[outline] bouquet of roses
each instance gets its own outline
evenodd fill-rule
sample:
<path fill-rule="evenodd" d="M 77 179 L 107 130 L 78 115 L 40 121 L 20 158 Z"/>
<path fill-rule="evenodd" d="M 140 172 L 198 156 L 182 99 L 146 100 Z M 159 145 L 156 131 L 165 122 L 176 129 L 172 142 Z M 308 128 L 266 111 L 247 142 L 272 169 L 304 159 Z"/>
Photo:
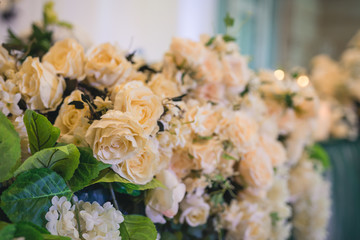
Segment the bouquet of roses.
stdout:
<path fill-rule="evenodd" d="M 248 68 L 246 58 L 240 55 L 233 37 L 228 34 L 215 36 L 202 36 L 200 42 L 174 38 L 162 62 L 150 65 L 132 53 L 123 52 L 116 46 L 107 42 L 86 50 L 76 39 L 67 38 L 54 42 L 52 36 L 53 26 L 70 27 L 57 19 L 50 2 L 45 8 L 43 25 L 34 25 L 31 35 L 21 38 L 10 32 L 10 41 L 0 48 L 0 154 L 1 210 L 0 235 L 8 238 L 47 239 L 288 239 L 292 229 L 298 239 L 325 239 L 329 213 L 329 185 L 320 174 L 328 165 L 326 154 L 318 145 L 313 145 L 312 133 L 316 126 L 318 98 L 311 85 L 300 87 L 292 75 L 279 80 L 272 72 L 264 71 L 256 74 Z M 227 15 L 224 22 L 229 27 L 233 26 L 233 19 Z"/>

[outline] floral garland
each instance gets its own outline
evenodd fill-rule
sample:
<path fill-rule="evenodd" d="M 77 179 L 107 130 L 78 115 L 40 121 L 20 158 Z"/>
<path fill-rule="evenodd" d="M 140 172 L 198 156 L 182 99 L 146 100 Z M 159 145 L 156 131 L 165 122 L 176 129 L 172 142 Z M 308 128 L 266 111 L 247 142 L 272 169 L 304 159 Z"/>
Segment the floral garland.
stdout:
<path fill-rule="evenodd" d="M 312 145 L 319 100 L 311 84 L 301 87 L 296 83 L 294 75 L 278 78 L 273 72 L 263 71 L 256 74 L 248 68 L 246 58 L 240 55 L 233 37 L 228 35 L 202 36 L 199 42 L 178 38 L 174 38 L 161 63 L 150 65 L 137 58 L 134 53 L 124 53 L 109 42 L 86 50 L 75 39 L 68 38 L 54 42 L 52 37 L 54 26 L 70 27 L 57 19 L 50 3 L 45 6 L 43 26 L 33 25 L 33 33 L 24 40 L 11 33 L 11 41 L 0 48 L 0 144 L 1 162 L 0 169 L 2 222 L 0 222 L 0 236 L 6 235 L 11 239 L 33 235 L 40 239 L 277 239 L 288 239 L 292 231 L 298 239 L 325 239 L 330 210 L 329 184 L 322 176 L 322 172 L 328 165 L 325 152 L 317 145 Z M 233 19 L 228 16 L 224 19 L 227 27 L 232 27 Z M 86 201 L 98 191 L 97 201 Z M 104 191 L 112 196 L 104 201 Z"/>

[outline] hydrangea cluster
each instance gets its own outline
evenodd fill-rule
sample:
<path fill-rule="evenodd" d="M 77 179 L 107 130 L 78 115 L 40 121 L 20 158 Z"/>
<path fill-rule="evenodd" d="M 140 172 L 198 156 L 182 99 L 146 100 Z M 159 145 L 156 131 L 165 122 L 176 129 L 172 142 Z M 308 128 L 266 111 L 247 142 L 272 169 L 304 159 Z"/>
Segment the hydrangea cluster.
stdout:
<path fill-rule="evenodd" d="M 119 228 L 120 228 L 120 223 L 124 221 L 124 218 L 121 212 L 115 209 L 109 201 L 102 206 L 95 202 L 91 203 L 87 202 L 79 201 L 75 198 L 74 203 L 67 201 L 66 197 L 59 198 L 56 196 L 52 198 L 52 205 L 47 213 L 46 212 L 45 218 L 48 222 L 46 225 L 47 230 L 54 235 L 64 236 L 69 237 L 75 240 L 85 239 L 88 240 L 121 240 Z"/>

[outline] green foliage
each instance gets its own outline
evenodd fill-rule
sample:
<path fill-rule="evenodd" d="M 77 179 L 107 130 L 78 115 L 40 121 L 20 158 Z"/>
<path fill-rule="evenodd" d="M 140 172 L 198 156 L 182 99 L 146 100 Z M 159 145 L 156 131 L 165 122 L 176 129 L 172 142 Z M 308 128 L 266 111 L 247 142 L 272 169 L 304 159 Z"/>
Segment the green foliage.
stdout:
<path fill-rule="evenodd" d="M 205 45 L 205 46 L 209 46 L 212 45 L 212 44 L 216 38 L 217 37 L 212 36 L 214 37 L 211 37 Z"/>
<path fill-rule="evenodd" d="M 80 153 L 80 162 L 78 167 L 69 182 L 70 187 L 74 192 L 80 190 L 86 186 L 90 185 L 91 180 L 95 179 L 99 175 L 100 171 L 111 166 L 112 165 L 102 163 L 102 162 L 93 157 L 93 153 L 91 149 L 83 147 L 79 147 L 78 149 Z"/>
<path fill-rule="evenodd" d="M 44 228 L 38 226 L 29 222 L 19 222 L 14 224 L 10 224 L 5 222 L 0 222 L 0 239 L 8 239 L 13 240 L 14 238 L 23 237 L 27 240 L 71 240 L 71 239 L 67 237 L 57 236 L 52 235 Z"/>
<path fill-rule="evenodd" d="M 237 40 L 236 39 L 236 38 L 227 34 L 225 34 L 224 36 L 223 34 L 223 39 L 225 42 L 229 42 Z"/>
<path fill-rule="evenodd" d="M 43 149 L 53 147 L 55 144 L 60 134 L 60 130 L 56 127 L 54 127 L 46 117 L 31 110 L 26 110 L 24 117 L 24 123 L 26 127 L 28 135 L 31 153 L 33 154 Z"/>
<path fill-rule="evenodd" d="M 225 19 L 224 17 L 224 22 L 226 27 L 232 27 L 234 24 L 234 18 L 231 17 L 229 13 L 227 13 Z"/>
<path fill-rule="evenodd" d="M 139 185 L 132 183 L 126 179 L 120 176 L 111 169 L 106 169 L 102 171 L 101 171 L 98 177 L 92 181 L 91 182 L 90 184 L 92 184 L 104 182 L 110 183 L 115 182 L 121 183 L 127 190 L 131 192 L 133 190 L 144 190 L 153 189 L 158 187 L 162 187 L 165 188 L 165 186 L 159 181 L 155 179 L 144 185 Z"/>
<path fill-rule="evenodd" d="M 124 220 L 125 221 L 120 224 L 120 233 L 123 240 L 155 240 L 157 236 L 157 232 L 155 226 L 150 219 L 144 216 L 136 215 L 124 215 Z"/>
<path fill-rule="evenodd" d="M 54 2 L 52 1 L 48 1 L 50 2 L 45 3 L 43 10 L 43 17 L 44 25 L 46 26 L 50 24 L 55 24 L 66 27 L 70 29 L 72 29 L 73 25 L 69 23 L 64 21 L 59 21 L 58 18 L 57 14 L 54 9 Z"/>
<path fill-rule="evenodd" d="M 307 149 L 308 151 L 309 156 L 311 159 L 319 161 L 325 169 L 327 169 L 331 167 L 330 159 L 327 153 L 324 149 L 323 147 L 318 144 L 314 144 L 314 145 L 310 147 Z"/>
<path fill-rule="evenodd" d="M 291 108 L 295 109 L 293 97 L 297 94 L 296 93 L 288 92 L 287 93 L 281 94 L 276 94 L 274 95 L 274 99 L 281 103 L 285 105 L 285 107 L 290 108 Z"/>
<path fill-rule="evenodd" d="M 1 208 L 12 222 L 28 221 L 41 226 L 45 226 L 45 214 L 51 206 L 51 199 L 55 196 L 65 196 L 70 199 L 72 193 L 65 183 L 64 179 L 59 176 L 58 174 L 51 170 L 46 168 L 42 168 L 40 169 L 31 169 L 19 175 L 11 186 L 6 190 L 5 190 L 1 196 Z"/>
<path fill-rule="evenodd" d="M 240 160 L 226 153 L 224 153 L 223 152 L 222 157 L 227 160 L 233 160 L 238 161 Z"/>
<path fill-rule="evenodd" d="M 276 226 L 277 223 L 280 219 L 280 217 L 279 217 L 277 212 L 271 212 L 270 215 L 271 220 L 272 224 L 272 226 Z"/>
<path fill-rule="evenodd" d="M 68 144 L 68 145 L 50 148 L 44 149 L 38 152 L 31 156 L 16 170 L 14 174 L 15 176 L 30 169 L 37 168 L 50 168 L 56 172 L 66 180 L 69 180 L 73 175 L 79 164 L 79 160 L 80 154 L 76 146 L 72 144 Z"/>
<path fill-rule="evenodd" d="M 15 130 L 14 127 L 4 114 L 0 111 L 0 151 L 1 155 L 0 162 L 0 182 L 7 180 L 11 177 L 15 167 L 17 166 L 17 163 L 21 156 L 20 138 L 18 134 Z"/>

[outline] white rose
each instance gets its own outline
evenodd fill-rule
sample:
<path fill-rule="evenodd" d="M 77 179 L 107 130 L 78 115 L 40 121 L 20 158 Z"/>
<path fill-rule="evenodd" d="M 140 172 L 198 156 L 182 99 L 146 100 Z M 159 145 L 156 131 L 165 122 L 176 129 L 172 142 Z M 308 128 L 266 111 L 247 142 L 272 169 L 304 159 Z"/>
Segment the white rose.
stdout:
<path fill-rule="evenodd" d="M 260 146 L 255 149 L 245 154 L 243 158 L 240 162 L 239 169 L 241 175 L 249 186 L 249 187 L 256 188 L 266 189 L 271 186 L 273 179 L 273 169 L 271 164 L 271 160 L 264 150 Z"/>
<path fill-rule="evenodd" d="M 147 87 L 143 83 L 139 81 L 133 81 L 125 84 L 122 88 L 117 94 L 115 98 L 114 107 L 115 110 L 119 110 L 123 112 L 127 112 L 131 114 L 136 121 L 143 127 L 146 134 L 151 134 L 157 125 L 157 122 L 163 112 L 163 107 L 160 98 L 156 95 Z"/>
<path fill-rule="evenodd" d="M 15 61 L 13 57 L 9 55 L 7 50 L 1 46 L 0 47 L 0 74 L 3 73 L 4 73 L 8 70 L 13 69 L 15 69 Z"/>
<path fill-rule="evenodd" d="M 56 76 L 55 72 L 51 65 L 46 65 L 40 63 L 38 58 L 28 57 L 21 66 L 20 71 L 16 75 L 17 80 L 19 84 L 19 89 L 21 93 L 24 97 L 30 109 L 35 110 L 39 110 L 43 112 L 55 110 L 57 106 L 61 103 L 63 93 L 66 87 L 64 79 Z"/>
<path fill-rule="evenodd" d="M 164 170 L 157 175 L 156 176 L 157 180 L 158 180 L 164 184 L 166 188 L 158 188 L 150 190 L 147 195 L 145 200 L 146 202 L 146 215 L 155 223 L 160 223 L 164 224 L 166 221 L 163 215 L 169 218 L 173 218 L 177 214 L 179 206 L 179 202 L 181 202 L 184 197 L 185 193 L 185 185 L 179 182 L 175 174 L 170 170 Z"/>
<path fill-rule="evenodd" d="M 47 62 L 51 64 L 55 68 L 56 72 L 66 77 L 73 79 L 83 80 L 85 77 L 84 71 L 85 59 L 84 49 L 77 41 L 73 39 L 68 38 L 63 40 L 62 40 L 55 43 L 44 56 L 42 60 L 43 62 Z"/>
<path fill-rule="evenodd" d="M 211 139 L 206 141 L 192 144 L 190 147 L 190 154 L 194 157 L 193 162 L 194 160 L 196 169 L 202 169 L 204 173 L 209 174 L 213 172 L 216 168 L 219 163 L 221 155 L 221 154 L 223 150 L 221 143 L 217 140 L 215 139 Z"/>
<path fill-rule="evenodd" d="M 206 223 L 207 220 L 209 215 L 210 207 L 204 200 L 203 198 L 195 195 L 187 195 L 187 196 L 182 202 L 180 208 L 181 206 L 182 213 L 180 217 L 180 223 L 184 223 L 184 219 L 191 227 L 195 227 Z"/>
<path fill-rule="evenodd" d="M 22 110 L 19 108 L 18 103 L 19 102 L 21 98 L 21 93 L 20 95 L 19 90 L 14 80 L 10 79 L 9 79 L 5 81 L 4 80 L 0 75 L 0 110 L 6 117 L 10 114 L 17 116 L 21 114 Z"/>
<path fill-rule="evenodd" d="M 138 154 L 131 158 L 127 159 L 120 163 L 112 166 L 112 169 L 122 177 L 136 184 L 144 185 L 152 180 L 154 176 L 157 171 L 157 165 L 159 162 L 159 153 L 156 145 L 154 141 L 149 140 L 144 148 Z"/>
<path fill-rule="evenodd" d="M 91 85 L 98 87 L 111 87 L 118 83 L 124 82 L 129 75 L 131 74 L 132 70 L 131 63 L 126 60 L 125 57 L 120 54 L 116 47 L 108 43 L 104 43 L 91 49 L 87 52 L 86 57 L 85 72 L 87 76 L 90 76 L 89 80 Z"/>
<path fill-rule="evenodd" d="M 137 155 L 145 146 L 147 139 L 144 135 L 143 130 L 139 124 L 130 116 L 119 111 L 110 110 L 98 120 L 94 121 L 86 133 L 85 139 L 92 149 L 96 158 L 104 163 L 113 164 L 118 164 Z"/>

